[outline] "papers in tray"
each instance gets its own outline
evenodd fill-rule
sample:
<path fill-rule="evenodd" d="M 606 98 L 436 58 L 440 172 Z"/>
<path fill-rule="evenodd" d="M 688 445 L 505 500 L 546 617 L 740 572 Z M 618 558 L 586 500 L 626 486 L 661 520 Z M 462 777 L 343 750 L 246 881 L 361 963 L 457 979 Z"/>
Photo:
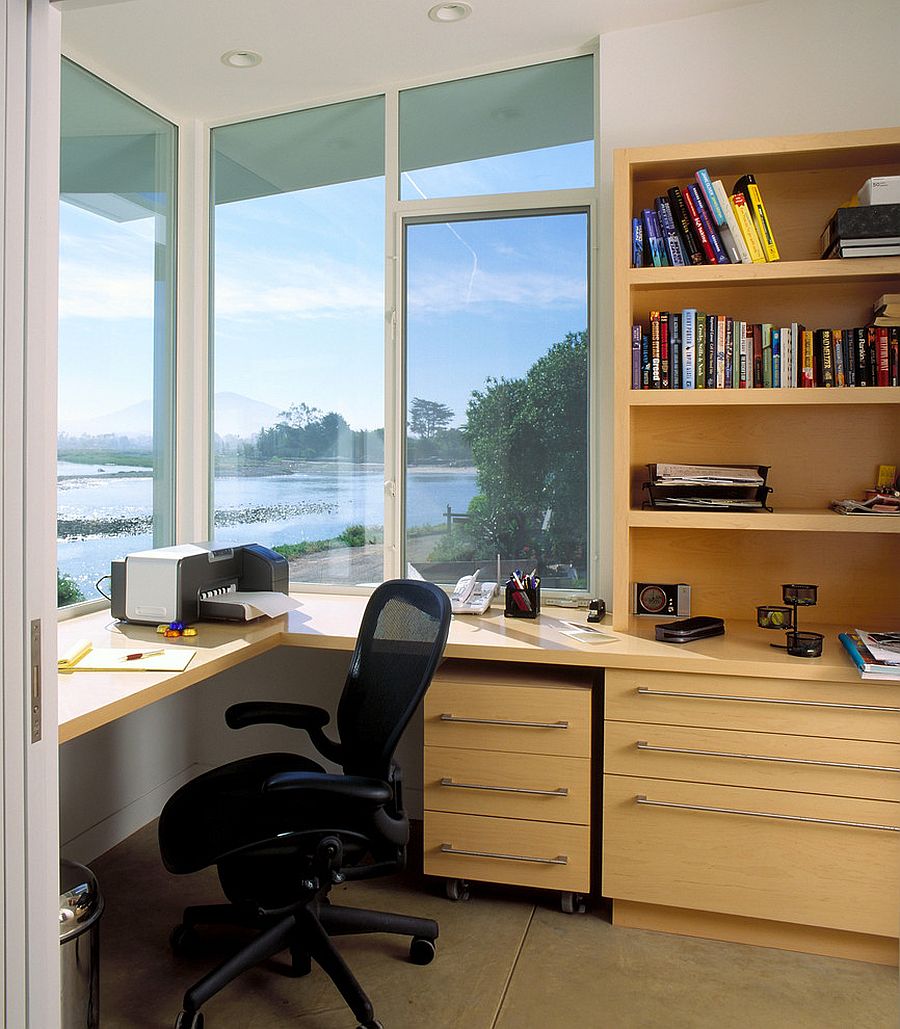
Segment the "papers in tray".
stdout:
<path fill-rule="evenodd" d="M 250 620 L 264 615 L 275 618 L 301 606 L 299 600 L 279 592 L 260 591 L 254 592 L 244 590 L 217 595 L 207 600 L 201 600 L 200 609 L 202 617 L 205 604 L 218 609 L 225 607 L 234 609 L 236 613 L 242 611 L 244 620 Z"/>
<path fill-rule="evenodd" d="M 729 466 L 711 466 L 656 463 L 655 483 L 660 485 L 671 484 L 736 485 L 759 486 L 764 484 L 764 478 L 755 469 Z"/>
<path fill-rule="evenodd" d="M 184 670 L 194 657 L 195 651 L 182 647 L 171 647 L 157 648 L 150 645 L 136 645 L 113 648 L 94 648 L 89 640 L 79 640 L 58 656 L 58 671 L 67 673 L 78 671 L 144 671 L 171 672 Z M 149 656 L 127 660 L 128 656 L 145 652 Z"/>

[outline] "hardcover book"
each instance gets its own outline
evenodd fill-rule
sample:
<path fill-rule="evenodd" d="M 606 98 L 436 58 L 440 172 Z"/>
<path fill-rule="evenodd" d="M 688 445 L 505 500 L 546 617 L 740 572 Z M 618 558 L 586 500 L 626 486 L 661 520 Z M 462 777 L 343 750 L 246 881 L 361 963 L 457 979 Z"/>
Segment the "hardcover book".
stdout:
<path fill-rule="evenodd" d="M 839 243 L 846 245 L 850 240 L 887 242 L 890 237 L 900 237 L 900 204 L 881 204 L 879 205 L 838 208 L 823 235 L 823 253 L 827 253 L 832 248 Z"/>
<path fill-rule="evenodd" d="M 730 259 L 723 246 L 716 226 L 706 207 L 700 188 L 695 184 L 689 184 L 685 191 L 685 197 L 689 210 L 695 210 L 701 221 L 703 229 L 709 242 L 713 255 L 711 263 L 723 264 L 730 263 Z"/>
<path fill-rule="evenodd" d="M 690 216 L 692 229 L 701 247 L 707 263 L 714 264 L 718 263 L 715 250 L 707 234 L 705 225 L 697 205 L 695 194 L 697 187 L 688 185 L 683 194 L 684 202 Z"/>
<path fill-rule="evenodd" d="M 693 265 L 703 264 L 704 257 L 700 244 L 694 233 L 692 226 L 692 220 L 680 189 L 676 187 L 670 187 L 667 192 L 674 221 L 681 237 L 688 262 Z"/>

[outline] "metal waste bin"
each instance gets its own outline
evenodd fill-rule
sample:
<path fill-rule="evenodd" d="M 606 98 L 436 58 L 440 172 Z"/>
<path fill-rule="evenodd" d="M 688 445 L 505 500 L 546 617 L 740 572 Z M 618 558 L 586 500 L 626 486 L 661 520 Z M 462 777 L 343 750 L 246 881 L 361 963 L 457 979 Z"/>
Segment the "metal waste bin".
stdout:
<path fill-rule="evenodd" d="M 60 893 L 59 926 L 61 973 L 61 1029 L 99 1029 L 99 923 L 104 907 L 96 878 L 88 867 L 63 859 L 60 866 Z"/>

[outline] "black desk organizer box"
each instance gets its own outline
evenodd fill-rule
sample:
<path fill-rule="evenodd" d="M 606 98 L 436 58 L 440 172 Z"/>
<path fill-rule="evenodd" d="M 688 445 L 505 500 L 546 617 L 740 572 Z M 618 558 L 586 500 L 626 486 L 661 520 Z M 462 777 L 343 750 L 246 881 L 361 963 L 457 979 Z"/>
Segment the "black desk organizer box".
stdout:
<path fill-rule="evenodd" d="M 536 588 L 525 587 L 521 590 L 513 583 L 508 582 L 505 586 L 505 601 L 504 616 L 509 617 L 534 619 L 540 614 L 540 584 Z M 518 607 L 514 598 L 513 593 L 521 593 L 529 599 L 531 610 L 523 610 Z"/>
<path fill-rule="evenodd" d="M 753 470 L 761 476 L 763 481 L 760 485 L 669 484 L 657 482 L 656 464 L 648 464 L 649 481 L 642 484 L 650 499 L 643 501 L 644 509 L 730 511 L 763 510 L 771 512 L 773 508 L 767 504 L 767 497 L 774 490 L 765 484 L 770 466 L 730 465 L 726 467 Z M 734 507 L 722 504 L 705 504 L 691 505 L 670 503 L 668 497 L 700 497 L 713 500 L 737 499 L 754 501 L 754 507 Z"/>

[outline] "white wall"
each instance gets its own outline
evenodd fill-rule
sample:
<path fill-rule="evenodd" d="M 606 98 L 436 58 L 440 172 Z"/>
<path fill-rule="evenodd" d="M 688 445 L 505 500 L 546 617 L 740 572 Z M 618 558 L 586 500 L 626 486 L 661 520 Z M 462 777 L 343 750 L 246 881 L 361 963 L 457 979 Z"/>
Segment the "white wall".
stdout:
<path fill-rule="evenodd" d="M 601 480 L 608 485 L 603 508 L 611 511 L 613 314 L 612 211 L 613 152 L 616 148 L 884 127 L 900 124 L 900 76 L 898 72 L 898 42 L 900 38 L 900 2 L 890 0 L 771 0 L 760 4 L 601 36 L 599 41 L 600 239 L 598 304 L 600 316 L 601 366 L 604 387 L 600 402 L 608 416 L 601 451 Z M 613 540 L 607 536 L 602 555 L 603 568 L 612 568 Z"/>

